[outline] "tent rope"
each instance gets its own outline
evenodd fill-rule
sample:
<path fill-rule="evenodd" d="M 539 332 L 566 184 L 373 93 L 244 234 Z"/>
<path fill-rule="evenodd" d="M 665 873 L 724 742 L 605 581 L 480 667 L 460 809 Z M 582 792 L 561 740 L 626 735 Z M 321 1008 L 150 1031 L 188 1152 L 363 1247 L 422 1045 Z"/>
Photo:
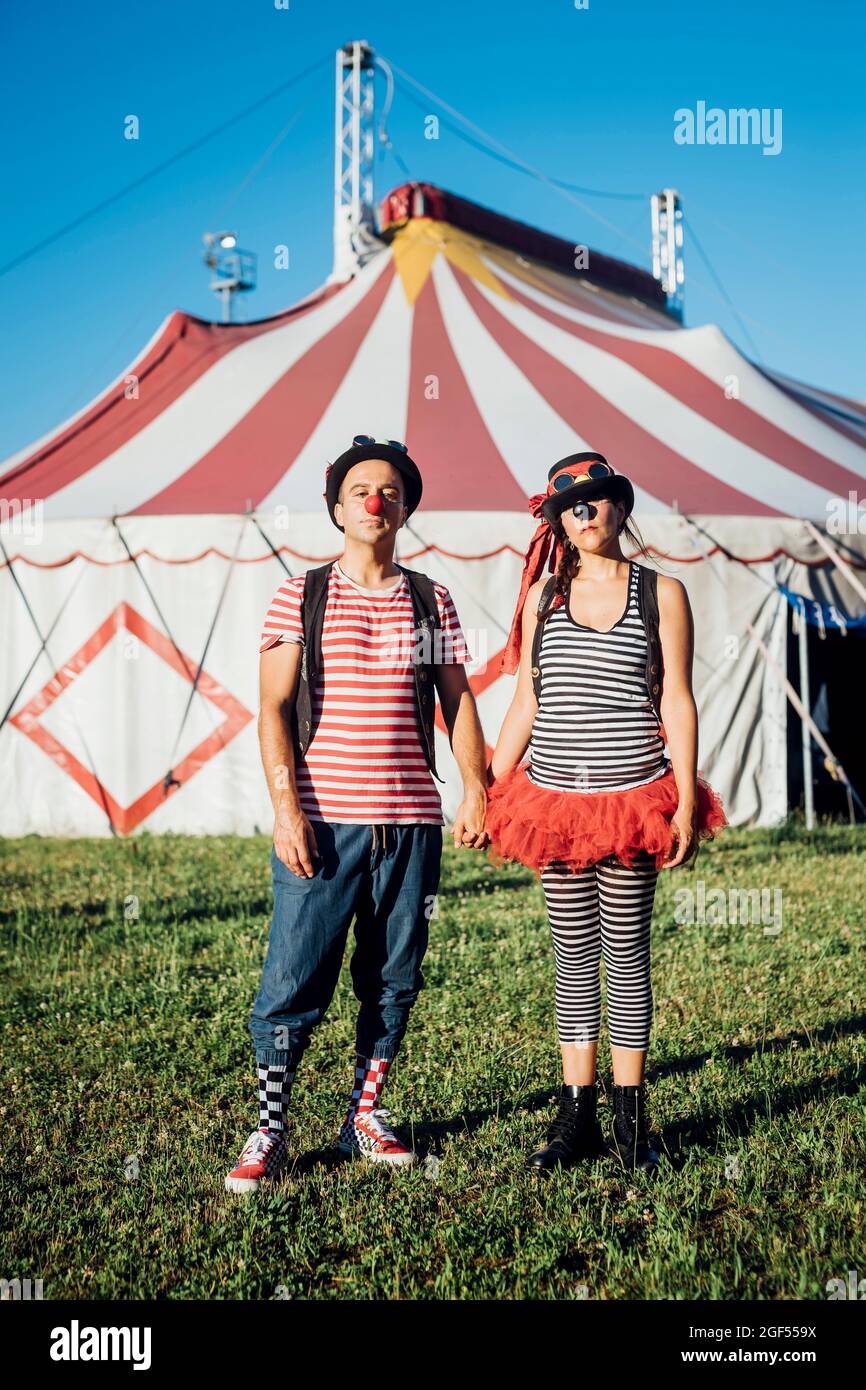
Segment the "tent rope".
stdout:
<path fill-rule="evenodd" d="M 239 529 L 234 551 L 224 581 L 195 675 L 192 681 L 190 691 L 171 754 L 169 769 L 163 781 L 163 795 L 167 796 L 171 787 L 182 785 L 174 775 L 174 767 L 177 751 L 198 686 L 204 664 L 221 610 L 227 593 L 229 583 L 234 570 L 249 514 L 245 514 Z"/>
<path fill-rule="evenodd" d="M 756 644 L 765 663 L 780 679 L 788 699 L 799 716 L 806 724 L 815 741 L 825 755 L 824 765 L 833 780 L 842 782 L 846 789 L 849 799 L 853 798 L 861 812 L 866 816 L 866 807 L 850 780 L 841 763 L 836 757 L 825 738 L 806 709 L 785 673 L 771 655 L 762 639 L 755 630 L 752 624 L 747 622 L 746 629 Z M 683 519 L 713 543 L 726 558 L 745 564 L 729 552 L 704 528 L 684 515 Z M 754 574 L 755 578 L 761 581 L 781 599 L 786 602 L 777 585 L 771 583 L 759 574 Z M 721 584 L 725 583 L 717 573 L 711 560 L 707 557 L 711 571 Z M 751 566 L 745 565 L 751 574 Z"/>
<path fill-rule="evenodd" d="M 40 642 L 40 654 L 43 650 L 55 673 L 58 667 L 48 648 L 48 637 L 42 633 L 39 623 L 15 572 L 13 564 L 0 537 L 0 550 L 14 584 L 21 597 Z M 116 838 L 118 834 L 110 809 L 107 792 L 96 770 L 95 763 L 88 744 L 77 718 L 73 702 L 71 707 L 73 720 L 94 781 L 99 790 L 101 803 L 110 827 L 111 834 Z M 11 710 L 11 706 L 4 717 L 4 723 Z M 50 630 L 49 636 L 59 618 L 60 614 Z"/>
<path fill-rule="evenodd" d="M 170 641 L 175 653 L 187 672 L 191 677 L 191 669 L 186 657 L 176 643 L 167 620 L 151 587 L 136 557 L 131 551 L 119 526 L 117 516 L 113 516 L 111 519 L 118 536 L 149 597 Z"/>
<path fill-rule="evenodd" d="M 23 676 L 0 720 L 0 731 L 4 727 L 37 664 L 44 650 L 50 662 L 46 644 L 54 632 L 85 572 L 84 567 L 80 567 L 78 574 L 45 637 L 40 639 L 40 645 L 34 657 Z"/>
<path fill-rule="evenodd" d="M 293 572 L 285 561 L 280 553 L 275 547 L 263 529 L 254 513 L 250 510 L 247 515 L 271 551 L 273 555 L 290 577 L 294 577 Z"/>
<path fill-rule="evenodd" d="M 766 664 L 777 674 L 785 689 L 787 696 L 795 710 L 808 727 L 813 738 L 825 755 L 824 766 L 834 781 L 841 781 L 850 797 L 853 798 L 861 812 L 866 816 L 866 807 L 829 745 L 782 669 L 770 654 L 763 641 L 754 630 L 751 624 L 747 623 L 747 629 L 755 641 Z"/>
<path fill-rule="evenodd" d="M 32 257 L 49 245 L 53 244 L 102 211 L 111 206 L 165 171 L 280 95 L 318 71 L 330 61 L 330 55 L 326 55 L 238 112 L 224 120 L 201 136 L 118 190 L 104 198 L 0 267 L 1 277 Z"/>
<path fill-rule="evenodd" d="M 110 518 L 129 559 L 137 573 L 162 625 L 176 655 L 191 682 L 191 699 L 195 692 L 202 667 L 200 663 L 198 671 L 194 674 L 191 665 L 183 651 L 178 646 L 165 615 L 136 557 L 130 549 L 119 525 L 117 515 Z M 173 775 L 170 768 L 163 782 L 164 792 L 171 784 L 179 785 Z M 209 701 L 204 701 L 215 732 L 218 727 L 214 721 L 212 708 Z M 177 742 L 172 752 L 171 762 L 173 763 L 177 746 Z M 188 712 L 189 705 L 184 715 L 184 721 Z"/>

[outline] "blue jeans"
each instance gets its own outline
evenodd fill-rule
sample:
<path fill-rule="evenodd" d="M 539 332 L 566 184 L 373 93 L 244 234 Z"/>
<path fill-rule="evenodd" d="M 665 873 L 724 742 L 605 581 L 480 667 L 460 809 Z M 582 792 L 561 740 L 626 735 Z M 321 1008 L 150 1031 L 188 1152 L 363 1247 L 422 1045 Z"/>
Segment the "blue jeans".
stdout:
<path fill-rule="evenodd" d="M 306 880 L 291 873 L 272 848 L 271 857 L 274 905 L 267 955 L 249 1026 L 258 1064 L 283 1065 L 297 1062 L 308 1045 L 313 1028 L 322 1020 L 332 999 L 340 973 L 349 927 L 355 916 L 355 945 L 350 964 L 354 993 L 360 1002 L 356 1038 L 358 1052 L 368 1057 L 394 1057 L 406 1030 L 410 1009 L 424 983 L 420 966 L 428 945 L 429 921 L 439 883 L 442 846 L 442 826 L 421 823 L 377 825 L 311 822 L 321 859 L 312 858 L 314 875 Z"/>

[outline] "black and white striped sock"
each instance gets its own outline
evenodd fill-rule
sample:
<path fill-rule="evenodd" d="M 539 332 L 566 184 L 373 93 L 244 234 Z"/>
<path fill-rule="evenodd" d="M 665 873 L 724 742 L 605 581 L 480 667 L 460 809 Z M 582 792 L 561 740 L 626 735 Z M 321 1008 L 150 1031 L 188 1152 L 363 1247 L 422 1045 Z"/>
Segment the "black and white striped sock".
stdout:
<path fill-rule="evenodd" d="M 258 1081 L 260 1117 L 259 1124 L 261 1129 L 279 1133 L 285 1133 L 288 1102 L 296 1072 L 296 1065 L 258 1064 Z"/>

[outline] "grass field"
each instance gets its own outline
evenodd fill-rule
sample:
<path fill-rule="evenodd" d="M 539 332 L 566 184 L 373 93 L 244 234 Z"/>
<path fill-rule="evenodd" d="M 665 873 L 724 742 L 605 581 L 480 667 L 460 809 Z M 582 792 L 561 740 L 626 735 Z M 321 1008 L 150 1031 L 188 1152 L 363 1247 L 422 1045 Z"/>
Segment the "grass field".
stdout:
<path fill-rule="evenodd" d="M 609 1158 L 546 1181 L 524 1171 L 523 1156 L 542 1139 L 558 1079 L 551 950 L 541 888 L 521 867 L 493 870 L 485 855 L 446 847 L 422 995 L 385 1096 L 395 1124 L 426 1160 L 412 1170 L 389 1171 L 340 1160 L 330 1149 L 352 1079 L 355 1002 L 345 968 L 332 1009 L 309 1049 L 294 1092 L 290 1149 L 298 1156 L 282 1185 L 251 1198 L 224 1193 L 223 1177 L 257 1118 L 248 1018 L 265 949 L 270 905 L 269 840 L 140 837 L 122 842 L 18 840 L 2 844 L 2 1277 L 42 1278 L 45 1298 L 259 1298 L 824 1299 L 827 1280 L 863 1268 L 862 1217 L 864 1085 L 864 831 L 838 826 L 807 834 L 791 824 L 771 832 L 730 831 L 700 854 L 693 869 L 660 875 L 653 926 L 654 1027 L 648 1074 L 650 1115 L 663 1140 L 664 1171 L 654 1177 L 628 1175 Z M 782 930 L 715 920 L 676 923 L 674 892 L 700 883 L 707 890 L 765 888 L 783 894 Z M 603 1033 L 599 1072 L 611 1079 Z"/>

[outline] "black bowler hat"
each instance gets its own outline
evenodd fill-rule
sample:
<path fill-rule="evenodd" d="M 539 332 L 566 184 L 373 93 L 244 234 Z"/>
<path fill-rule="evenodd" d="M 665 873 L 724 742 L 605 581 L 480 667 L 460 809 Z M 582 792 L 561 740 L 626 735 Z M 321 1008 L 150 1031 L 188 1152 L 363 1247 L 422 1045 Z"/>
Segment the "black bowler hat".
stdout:
<path fill-rule="evenodd" d="M 406 444 L 396 440 L 378 440 L 366 435 L 356 435 L 351 446 L 326 468 L 326 487 L 324 495 L 332 522 L 340 531 L 345 530 L 336 520 L 334 510 L 342 483 L 348 471 L 357 463 L 370 459 L 382 460 L 390 463 L 403 475 L 405 490 L 405 502 L 410 516 L 417 507 L 422 496 L 422 481 L 419 469 L 409 455 Z"/>
<path fill-rule="evenodd" d="M 604 456 L 594 451 L 584 451 L 565 457 L 551 467 L 548 474 L 547 496 L 539 509 L 550 524 L 578 502 L 585 499 L 607 498 L 625 503 L 625 518 L 630 515 L 634 506 L 634 491 L 630 480 L 622 474 L 616 474 Z"/>

